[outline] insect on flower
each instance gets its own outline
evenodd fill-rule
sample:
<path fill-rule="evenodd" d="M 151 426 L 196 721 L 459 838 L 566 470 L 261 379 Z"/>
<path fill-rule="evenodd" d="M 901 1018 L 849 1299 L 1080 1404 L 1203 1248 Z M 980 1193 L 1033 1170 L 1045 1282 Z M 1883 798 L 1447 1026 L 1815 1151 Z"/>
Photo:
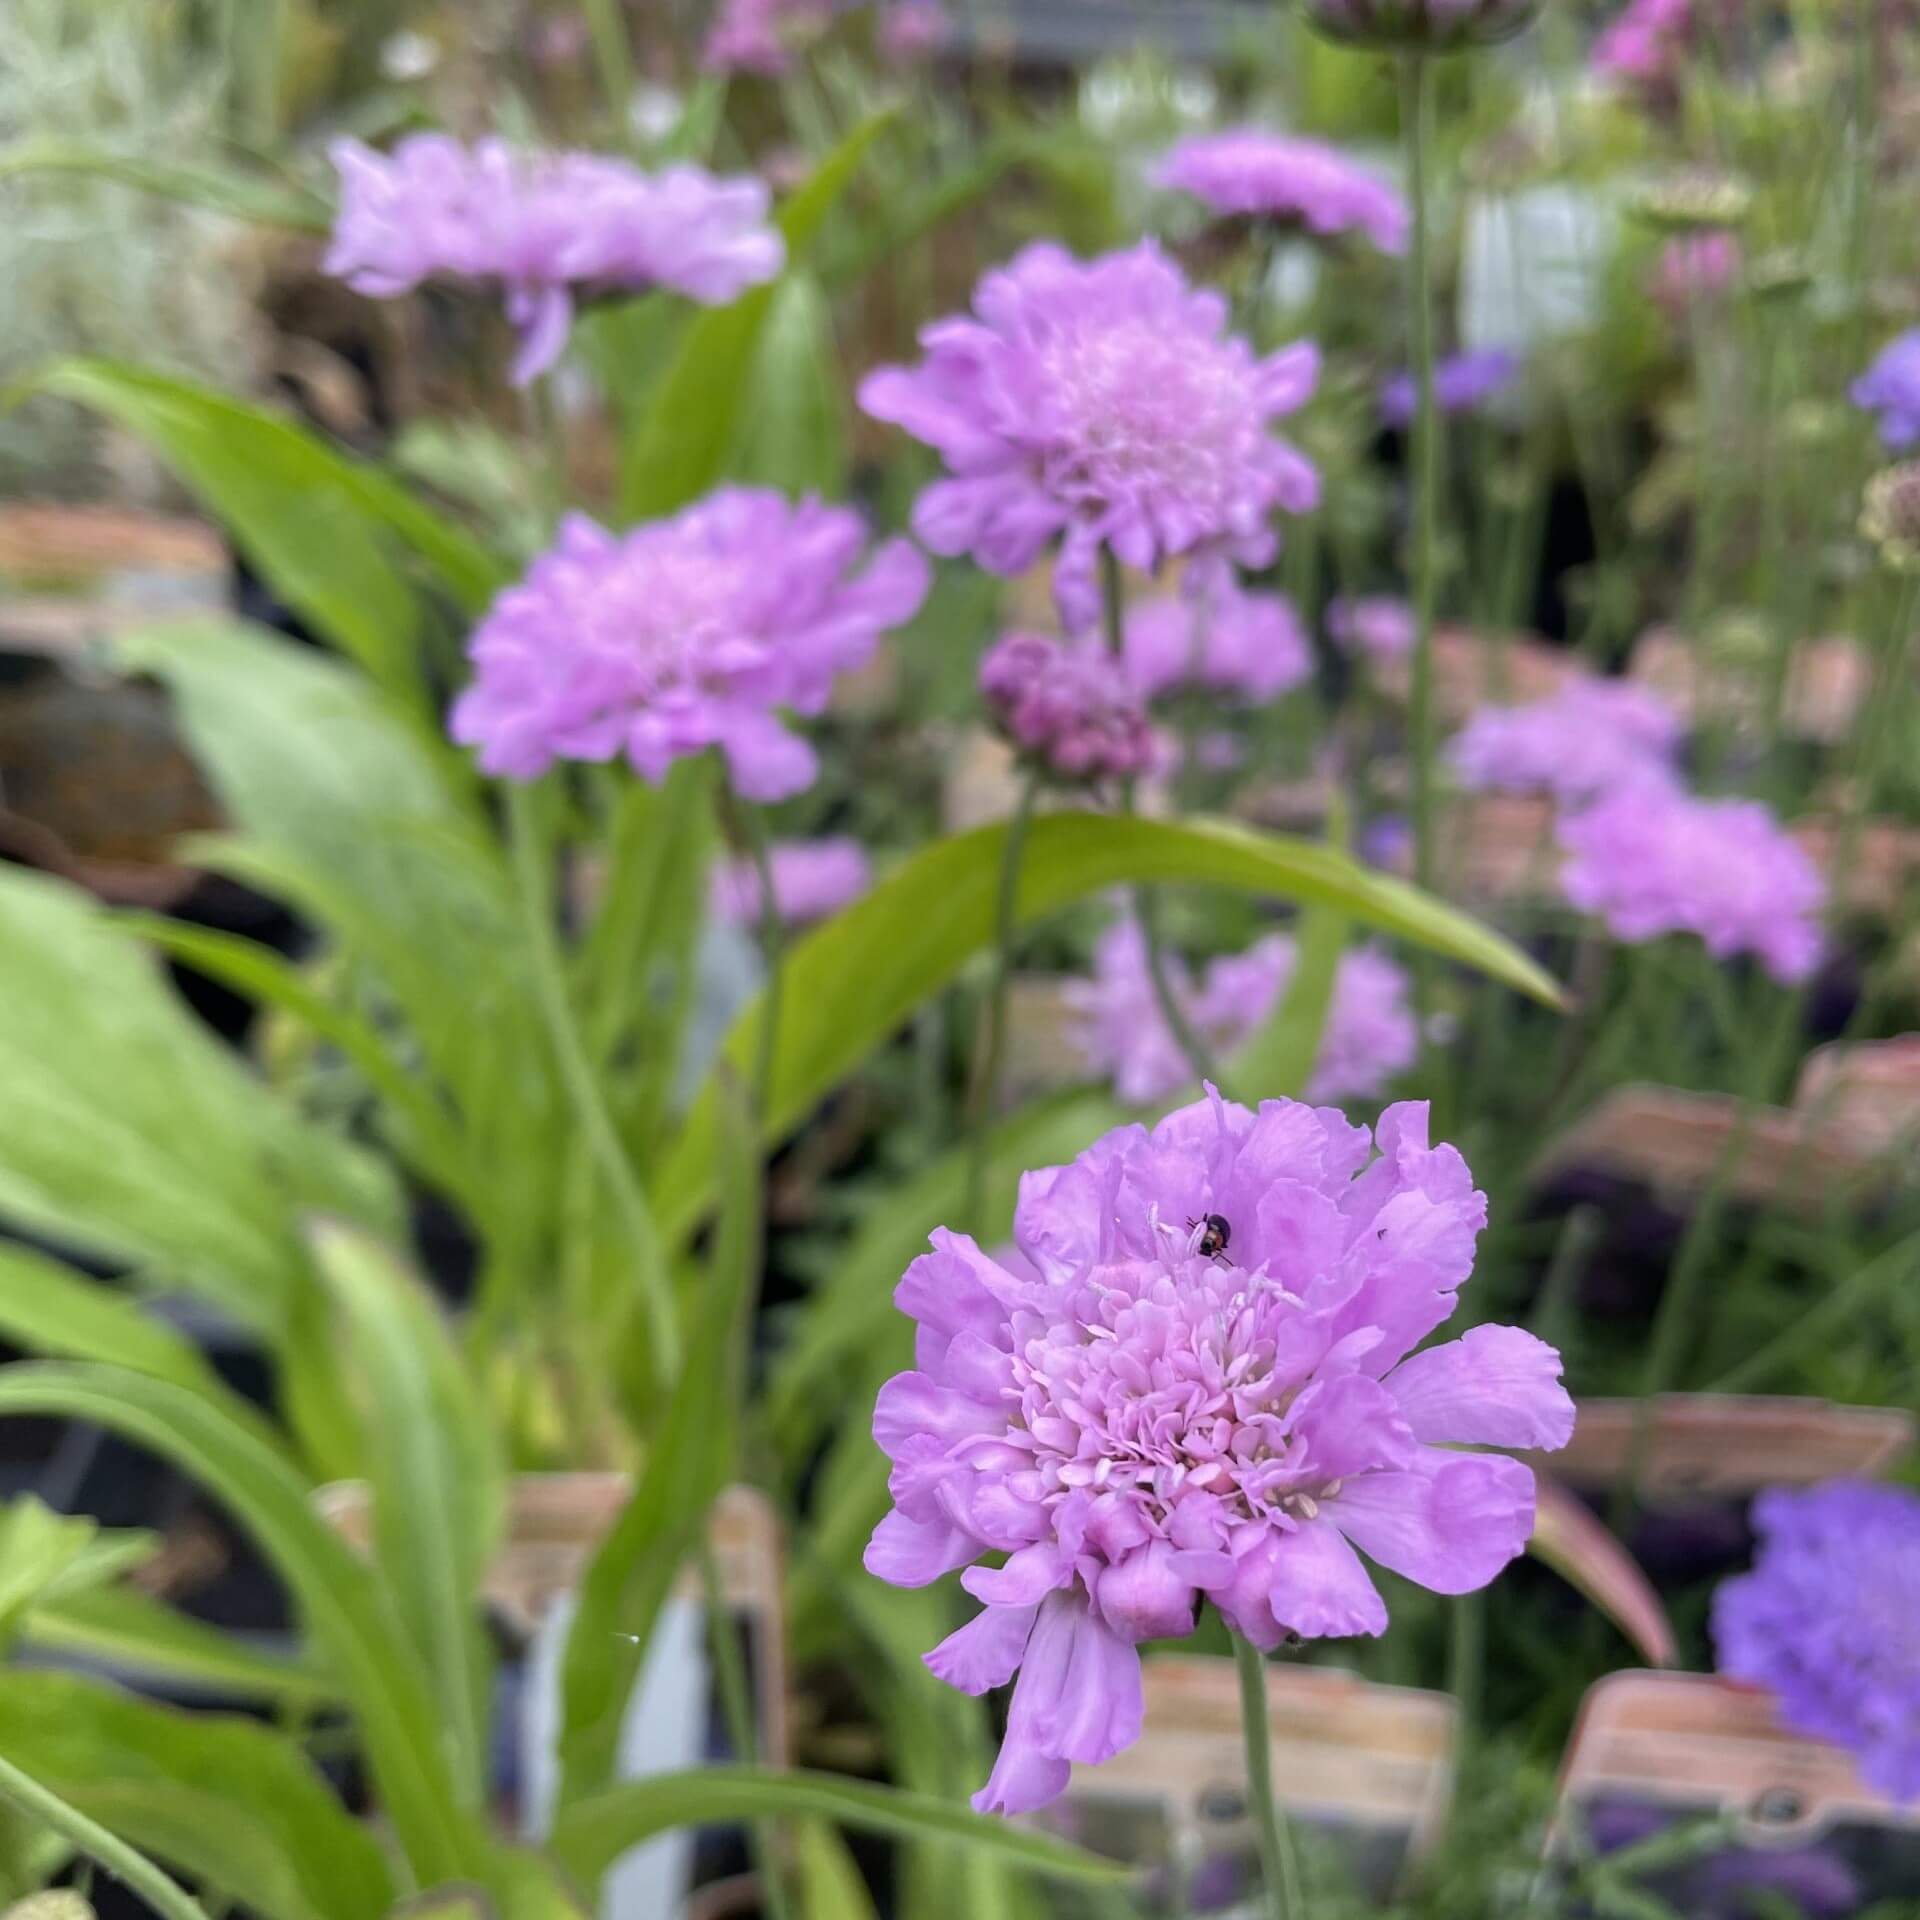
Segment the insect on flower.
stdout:
<path fill-rule="evenodd" d="M 1231 1227 L 1229 1221 L 1219 1213 L 1209 1213 L 1202 1219 L 1188 1218 L 1187 1225 L 1190 1230 L 1196 1227 L 1202 1227 L 1196 1250 L 1204 1258 L 1218 1258 L 1224 1254 L 1231 1241 Z"/>

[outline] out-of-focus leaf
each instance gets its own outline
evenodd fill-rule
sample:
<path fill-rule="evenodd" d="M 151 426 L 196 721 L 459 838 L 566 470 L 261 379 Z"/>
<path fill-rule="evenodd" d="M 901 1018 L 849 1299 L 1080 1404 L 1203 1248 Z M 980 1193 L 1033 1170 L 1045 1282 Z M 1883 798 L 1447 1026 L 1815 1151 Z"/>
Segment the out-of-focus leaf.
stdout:
<path fill-rule="evenodd" d="M 348 1815 L 293 1741 L 248 1718 L 183 1713 L 74 1676 L 14 1670 L 0 1673 L 0 1753 L 101 1824 L 208 1889 L 272 1920 L 362 1920 L 385 1911 L 395 1892 L 386 1862 L 374 1838 Z"/>
<path fill-rule="evenodd" d="M 1676 1637 L 1659 1595 L 1627 1549 L 1577 1497 L 1559 1483 L 1536 1471 L 1536 1521 L 1527 1551 L 1564 1577 L 1619 1628 L 1651 1666 L 1664 1667 L 1675 1665 L 1678 1657 Z"/>
<path fill-rule="evenodd" d="M 33 1895 L 8 1906 L 0 1916 L 0 1920 L 96 1920 L 94 1909 L 86 1899 L 71 1890 L 57 1889 Z"/>
<path fill-rule="evenodd" d="M 504 1509 L 503 1471 L 497 1440 L 432 1299 L 378 1242 L 338 1221 L 315 1221 L 307 1231 L 315 1262 L 339 1308 L 345 1338 L 338 1343 L 342 1390 L 358 1414 L 372 1493 L 375 1561 L 437 1697 L 439 1723 L 469 1799 L 477 1806 L 484 1790 L 491 1667 L 479 1617 L 478 1591 L 499 1537 Z"/>
<path fill-rule="evenodd" d="M 191 1389 L 204 1386 L 213 1376 L 196 1346 L 145 1310 L 114 1285 L 79 1275 L 74 1269 L 20 1245 L 0 1245 L 0 1335 L 25 1352 L 52 1357 L 103 1361 L 172 1380 Z"/>
<path fill-rule="evenodd" d="M 302 1203 L 382 1223 L 398 1220 L 398 1202 L 385 1171 L 368 1157 L 300 1119 L 268 1091 L 172 994 L 151 957 L 87 896 L 61 882 L 11 867 L 0 871 L 0 1115 L 0 1207 L 13 1219 L 192 1290 L 252 1327 L 278 1330 L 308 1273 L 293 1219 Z M 45 1316 L 62 1316 L 70 1350 L 90 1341 L 118 1341 L 122 1360 L 181 1376 L 191 1369 L 162 1335 L 139 1331 L 103 1305 L 89 1315 L 69 1289 L 49 1288 Z M 0 1274 L 32 1279 L 13 1253 Z"/>
<path fill-rule="evenodd" d="M 1097 1884 L 1120 1884 L 1133 1870 L 1005 1820 L 984 1816 L 942 1800 L 827 1773 L 722 1766 L 659 1774 L 613 1787 L 560 1813 L 551 1843 L 556 1856 L 583 1875 L 597 1874 L 630 1847 L 672 1828 L 766 1819 L 811 1817 L 904 1839 L 950 1839 L 996 1853 L 1012 1864 L 1057 1878 Z"/>
<path fill-rule="evenodd" d="M 847 457 L 831 311 L 816 277 L 803 271 L 786 275 L 776 291 L 750 375 L 747 400 L 736 450 L 729 464 L 732 477 L 798 494 L 815 493 L 832 499 L 844 492 Z"/>
<path fill-rule="evenodd" d="M 40 1602 L 112 1577 L 121 1567 L 145 1556 L 152 1546 L 148 1535 L 123 1544 L 118 1562 L 89 1551 L 103 1538 L 91 1517 L 58 1515 L 37 1499 L 25 1496 L 0 1506 L 0 1645 L 6 1644 L 21 1616 Z"/>
<path fill-rule="evenodd" d="M 332 223 L 332 210 L 320 195 L 252 176 L 236 169 L 163 160 L 63 138 L 39 136 L 0 147 L 0 180 L 50 173 L 77 174 L 110 180 L 148 194 L 260 224 L 325 233 Z"/>
<path fill-rule="evenodd" d="M 916 855 L 860 901 L 796 943 L 788 956 L 769 1111 L 771 1133 L 781 1138 L 923 1000 L 949 983 L 969 957 L 992 940 L 1004 823 L 939 840 Z M 1556 1007 L 1561 999 L 1552 979 L 1508 940 L 1430 896 L 1325 846 L 1209 818 L 1174 822 L 1064 811 L 1031 823 L 1016 898 L 1016 922 L 1028 925 L 1074 900 L 1119 884 L 1181 883 L 1212 886 L 1334 907 L 1346 916 L 1468 965 Z M 683 1233 L 712 1201 L 715 1116 L 711 1083 L 696 1103 L 656 1182 L 662 1228 Z M 721 1057 L 740 1075 L 755 1056 L 764 1003 L 758 999 L 736 1020 Z"/>
<path fill-rule="evenodd" d="M 167 1382 L 109 1367 L 27 1362 L 0 1371 L 0 1414 L 65 1417 L 94 1423 L 165 1456 L 221 1500 L 256 1539 L 291 1591 L 302 1617 L 350 1700 L 385 1815 L 416 1874 L 428 1881 L 457 1879 L 469 1869 L 482 1843 L 459 1804 L 439 1732 L 436 1707 L 410 1645 L 373 1573 L 313 1514 L 306 1485 L 262 1423 L 242 1407 L 220 1405 Z M 215 1836 L 222 1827 L 202 1813 L 196 1823 Z M 381 1901 L 369 1901 L 357 1913 L 382 1911 Z M 0 1728 L 11 1725 L 11 1712 L 0 1712 Z"/>
<path fill-rule="evenodd" d="M 783 281 L 756 287 L 728 306 L 703 312 L 682 331 L 671 363 L 657 381 L 639 431 L 628 435 L 623 446 L 620 502 L 623 518 L 632 521 L 669 513 L 710 489 L 724 475 L 729 457 L 740 441 L 755 357 Z M 859 169 L 873 143 L 899 109 L 887 107 L 858 124 L 781 207 L 776 220 L 787 247 L 789 276 L 799 269 L 824 221 Z"/>
<path fill-rule="evenodd" d="M 560 1742 L 562 1809 L 596 1793 L 612 1779 L 620 1729 L 659 1613 L 684 1558 L 700 1537 L 713 1501 L 727 1481 L 737 1442 L 735 1409 L 740 1405 L 746 1324 L 760 1265 L 761 1181 L 742 1096 L 734 1086 L 721 1103 L 725 1199 L 673 1399 L 628 1503 L 587 1568 L 568 1635 L 562 1673 L 563 1731 Z"/>
<path fill-rule="evenodd" d="M 846 1845 L 832 1828 L 817 1822 L 807 1822 L 799 1827 L 795 1847 L 795 1865 L 803 1920 L 879 1920 L 868 1889 Z"/>

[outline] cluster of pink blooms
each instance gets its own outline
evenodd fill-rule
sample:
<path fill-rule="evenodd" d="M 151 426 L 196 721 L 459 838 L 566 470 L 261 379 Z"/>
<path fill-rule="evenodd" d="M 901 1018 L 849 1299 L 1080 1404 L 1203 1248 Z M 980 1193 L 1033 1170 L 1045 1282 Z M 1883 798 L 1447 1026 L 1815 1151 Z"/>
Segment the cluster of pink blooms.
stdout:
<path fill-rule="evenodd" d="M 763 182 L 751 177 L 719 179 L 689 164 L 649 174 L 615 158 L 579 152 L 525 154 L 494 138 L 469 146 L 442 134 L 408 135 L 386 155 L 348 138 L 330 147 L 342 196 L 324 268 L 370 297 L 394 297 L 442 276 L 498 285 L 521 341 L 512 376 L 522 385 L 552 366 L 566 344 L 576 300 L 594 293 L 665 288 L 706 304 L 724 304 L 781 271 L 783 242 L 767 222 L 770 198 Z"/>
<path fill-rule="evenodd" d="M 1449 744 L 1446 757 L 1459 784 L 1474 790 L 1545 791 L 1564 803 L 1580 803 L 1630 783 L 1673 784 L 1685 727 L 1674 709 L 1650 689 L 1628 682 L 1580 674 L 1545 698 L 1518 706 L 1481 707 Z"/>
<path fill-rule="evenodd" d="M 1110 1079 L 1122 1100 L 1141 1106 L 1162 1099 L 1190 1081 L 1190 1068 L 1153 990 L 1143 932 L 1129 916 L 1108 927 L 1095 949 L 1093 977 L 1071 983 L 1066 990 L 1073 1040 L 1090 1069 Z M 1419 1046 L 1405 971 L 1376 947 L 1360 946 L 1344 952 L 1337 970 L 1319 1050 L 1306 1091 L 1315 1101 L 1373 1097 L 1413 1063 Z M 1170 987 L 1189 1025 L 1218 1053 L 1228 1056 L 1251 1038 L 1278 1005 L 1293 975 L 1297 954 L 1292 937 L 1274 933 L 1242 952 L 1213 960 L 1197 982 L 1177 959 L 1165 960 Z"/>
<path fill-rule="evenodd" d="M 1156 184 L 1197 197 L 1216 214 L 1297 225 L 1320 237 L 1359 232 L 1383 252 L 1397 255 L 1405 251 L 1411 217 L 1404 196 L 1338 149 L 1321 141 L 1244 128 L 1188 138 L 1178 143 L 1153 172 Z"/>
<path fill-rule="evenodd" d="M 452 708 L 451 729 L 457 741 L 476 747 L 484 771 L 516 780 L 534 779 L 556 760 L 627 760 L 640 775 L 658 782 L 676 759 L 718 748 L 741 795 L 771 802 L 808 786 L 817 770 L 813 749 L 781 721 L 777 708 L 809 716 L 823 710 L 835 675 L 866 663 L 882 632 L 912 617 L 928 589 L 927 563 L 906 541 L 887 542 L 868 556 L 866 528 L 854 512 L 761 489 L 723 488 L 673 517 L 616 534 L 573 514 L 523 580 L 503 591 L 468 642 L 475 677 Z"/>
<path fill-rule="evenodd" d="M 1693 0 L 1629 0 L 1626 8 L 1597 36 L 1590 60 L 1595 71 L 1608 77 L 1646 87 L 1662 85 L 1670 79 L 1689 48 L 1693 24 Z"/>
<path fill-rule="evenodd" d="M 1272 1100 L 1253 1113 L 1210 1093 L 1152 1128 L 1119 1128 L 1067 1165 L 1024 1176 L 1013 1231 L 1018 1254 L 993 1259 L 966 1236 L 940 1230 L 900 1283 L 895 1302 L 918 1323 L 915 1367 L 882 1388 L 873 1419 L 894 1503 L 866 1549 L 868 1570 L 895 1585 L 924 1586 L 955 1569 L 984 1610 L 926 1656 L 937 1676 L 976 1695 L 1018 1677 L 999 1758 L 975 1806 L 1015 1814 L 1045 1805 L 1066 1787 L 1071 1765 L 1103 1762 L 1138 1738 L 1142 1712 L 1139 1642 L 1191 1633 L 1203 1598 L 1242 1636 L 1268 1650 L 1285 1638 L 1381 1634 L 1388 1613 L 1358 1553 L 1432 1590 L 1455 1594 L 1484 1586 L 1522 1550 L 1534 1524 L 1532 1472 L 1505 1455 L 1456 1448 L 1563 1446 L 1574 1423 L 1556 1352 L 1521 1329 L 1482 1324 L 1452 1342 L 1412 1351 L 1452 1315 L 1487 1213 L 1458 1152 L 1428 1145 L 1424 1105 L 1389 1107 L 1374 1137 L 1333 1109 Z"/>
<path fill-rule="evenodd" d="M 1727 293 L 1738 276 L 1743 259 L 1738 237 L 1723 228 L 1673 236 L 1663 247 L 1654 270 L 1651 291 L 1656 301 L 1672 316 L 1681 318 L 1697 303 L 1714 301 Z"/>
<path fill-rule="evenodd" d="M 1281 594 L 1246 591 L 1230 586 L 1203 596 L 1161 596 L 1142 602 L 1130 611 L 1124 625 L 1123 662 L 1132 681 L 1149 700 L 1184 685 L 1240 696 L 1253 703 L 1267 702 L 1308 679 L 1313 662 L 1306 632 L 1291 601 Z"/>
<path fill-rule="evenodd" d="M 982 659 L 978 685 L 991 715 L 1012 746 L 1056 778 L 1070 782 L 1128 779 L 1147 772 L 1157 758 L 1155 739 L 1140 692 L 1121 663 L 1101 648 L 1028 633 L 1004 636 Z"/>
<path fill-rule="evenodd" d="M 799 926 L 828 917 L 866 894 L 872 882 L 871 863 L 864 847 L 850 836 L 832 836 L 815 839 L 779 841 L 770 846 L 768 859 L 775 912 L 783 925 Z M 750 929 L 758 927 L 763 915 L 762 892 L 757 868 L 751 859 L 733 858 L 714 867 L 710 885 L 710 912 L 723 924 Z"/>
<path fill-rule="evenodd" d="M 1326 619 L 1328 634 L 1344 652 L 1383 666 L 1404 660 L 1411 654 L 1417 637 L 1414 609 L 1404 600 L 1388 596 L 1337 597 L 1328 604 Z"/>
<path fill-rule="evenodd" d="M 833 0 L 723 0 L 702 49 L 702 65 L 710 72 L 741 72 L 776 78 L 789 70 L 795 51 L 827 28 L 833 18 Z"/>
<path fill-rule="evenodd" d="M 1659 782 L 1628 782 L 1559 821 L 1558 836 L 1567 854 L 1560 885 L 1573 906 L 1602 917 L 1616 938 L 1634 943 L 1680 932 L 1696 935 L 1718 959 L 1749 951 L 1781 982 L 1803 981 L 1818 964 L 1823 945 L 1820 917 L 1827 891 L 1817 866 L 1762 803 L 1734 799 L 1706 800 Z"/>
<path fill-rule="evenodd" d="M 1300 453 L 1269 432 L 1269 422 L 1302 406 L 1318 382 L 1319 354 L 1302 342 L 1262 359 L 1227 330 L 1228 304 L 1217 292 L 1196 290 L 1152 242 L 1086 262 L 1049 243 L 1037 243 L 981 280 L 972 316 L 943 319 L 922 331 L 922 363 L 873 371 L 860 386 L 860 405 L 938 451 L 950 476 L 925 489 L 914 507 L 913 530 L 934 553 L 971 556 L 990 573 L 1018 576 L 1057 542 L 1056 599 L 1069 632 L 1086 632 L 1100 620 L 1102 553 L 1147 572 L 1172 556 L 1264 567 L 1277 551 L 1274 513 L 1311 511 L 1319 499 L 1318 473 Z M 1197 590 L 1219 586 L 1225 568 L 1192 563 L 1185 577 Z"/>

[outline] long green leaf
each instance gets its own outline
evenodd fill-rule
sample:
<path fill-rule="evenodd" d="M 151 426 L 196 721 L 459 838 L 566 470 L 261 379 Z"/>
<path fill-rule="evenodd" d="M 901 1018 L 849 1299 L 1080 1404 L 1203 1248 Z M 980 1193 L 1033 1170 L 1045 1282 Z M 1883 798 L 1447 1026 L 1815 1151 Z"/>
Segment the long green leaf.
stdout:
<path fill-rule="evenodd" d="M 385 1812 L 417 1875 L 424 1881 L 456 1879 L 466 1870 L 480 1841 L 459 1803 L 439 1734 L 435 1703 L 400 1624 L 367 1566 L 313 1514 L 306 1485 L 260 1423 L 164 1381 L 113 1368 L 32 1362 L 0 1371 L 0 1414 L 64 1416 L 97 1424 L 168 1458 L 219 1498 L 252 1533 L 293 1593 L 302 1615 L 352 1705 Z"/>
<path fill-rule="evenodd" d="M 610 1789 L 561 1813 L 551 1838 L 554 1854 L 583 1876 L 600 1873 L 631 1846 L 674 1828 L 766 1818 L 811 1817 L 900 1839 L 949 1839 L 993 1852 L 1009 1862 L 1055 1878 L 1116 1885 L 1129 1877 L 1131 1870 L 1008 1821 L 979 1815 L 941 1799 L 820 1772 L 722 1766 L 655 1775 Z"/>
<path fill-rule="evenodd" d="M 205 1888 L 271 1920 L 361 1920 L 384 1911 L 394 1894 L 392 1877 L 376 1841 L 347 1814 L 292 1740 L 248 1718 L 179 1712 L 79 1677 L 16 1670 L 0 1673 L 0 1752 L 111 1831 L 167 1862 Z"/>
<path fill-rule="evenodd" d="M 0 180 L 52 173 L 73 174 L 110 180 L 149 194 L 261 224 L 325 233 L 331 224 L 331 209 L 319 195 L 266 181 L 230 168 L 168 161 L 68 139 L 44 136 L 14 142 L 0 149 Z"/>
<path fill-rule="evenodd" d="M 213 1376 L 194 1344 L 145 1311 L 112 1284 L 80 1276 L 73 1268 L 19 1245 L 0 1245 L 0 1335 L 26 1352 L 47 1357 L 101 1361 L 170 1380 L 190 1388 L 204 1387 Z"/>
<path fill-rule="evenodd" d="M 657 382 L 639 432 L 629 436 L 623 449 L 620 503 L 624 519 L 637 520 L 670 512 L 705 492 L 722 478 L 742 433 L 755 358 L 782 282 L 756 287 L 729 306 L 701 313 L 681 334 L 672 360 Z M 899 110 L 886 107 L 857 125 L 780 208 L 777 222 L 787 247 L 790 275 L 802 264 L 824 221 L 859 170 L 871 146 Z"/>
<path fill-rule="evenodd" d="M 965 961 L 992 938 L 1004 823 L 947 838 L 925 849 L 862 900 L 795 944 L 786 960 L 785 998 L 774 1067 L 768 1126 L 782 1138 L 922 1001 L 951 982 Z M 1211 819 L 1168 822 L 1066 811 L 1031 823 L 1015 905 L 1018 924 L 1028 925 L 1076 899 L 1121 884 L 1185 882 L 1333 906 L 1350 918 L 1472 966 L 1553 1006 L 1561 1000 L 1552 979 L 1506 939 L 1442 903 L 1329 847 Z M 711 1081 L 697 1101 L 657 1181 L 662 1228 L 683 1233 L 701 1214 L 713 1196 L 716 1115 Z M 737 1020 L 722 1051 L 728 1070 L 742 1074 L 755 1054 L 763 1008 L 758 999 Z"/>
<path fill-rule="evenodd" d="M 816 277 L 804 271 L 790 274 L 778 286 L 749 377 L 746 404 L 730 468 L 733 479 L 834 498 L 845 491 L 847 454 L 840 371 L 836 356 L 830 307 Z"/>
<path fill-rule="evenodd" d="M 490 1669 L 477 1603 L 482 1578 L 497 1544 L 504 1511 L 503 1469 L 496 1438 L 432 1299 L 379 1243 L 341 1223 L 321 1220 L 308 1228 L 316 1263 L 340 1309 L 345 1338 L 339 1345 L 343 1390 L 358 1412 L 371 1485 L 376 1560 L 436 1696 L 438 1719 L 470 1800 L 477 1805 L 484 1787 Z"/>
<path fill-rule="evenodd" d="M 1322 1045 L 1349 928 L 1346 915 L 1330 905 L 1310 907 L 1301 917 L 1296 942 L 1294 971 L 1286 989 L 1263 1026 L 1248 1041 L 1229 1069 L 1231 1083 L 1247 1100 L 1303 1095 Z"/>

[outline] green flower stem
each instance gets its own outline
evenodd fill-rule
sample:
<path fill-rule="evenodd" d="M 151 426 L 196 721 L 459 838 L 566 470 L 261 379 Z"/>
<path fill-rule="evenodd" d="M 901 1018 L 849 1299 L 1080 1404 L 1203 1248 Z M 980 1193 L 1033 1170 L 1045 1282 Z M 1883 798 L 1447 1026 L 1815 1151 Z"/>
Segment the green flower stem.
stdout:
<path fill-rule="evenodd" d="M 0 1758 L 0 1799 L 10 1803 L 27 1817 L 59 1833 L 81 1853 L 139 1896 L 160 1920 L 210 1920 L 206 1909 L 153 1862 L 9 1761 Z"/>
<path fill-rule="evenodd" d="M 653 1370 L 660 1385 L 669 1386 L 680 1370 L 680 1337 L 664 1252 L 647 1198 L 621 1141 L 591 1062 L 569 998 L 553 911 L 547 840 L 541 829 L 532 788 L 508 782 L 506 798 L 511 857 L 521 903 L 532 988 L 552 1046 L 561 1081 L 590 1152 L 618 1208 L 635 1263 L 636 1279 L 650 1321 Z"/>
<path fill-rule="evenodd" d="M 627 25 L 619 0 L 585 0 L 584 9 L 592 42 L 594 58 L 618 143 L 624 147 L 632 145 L 634 82 L 632 54 Z"/>
<path fill-rule="evenodd" d="M 763 1014 L 757 1035 L 751 1095 L 753 1126 L 764 1151 L 783 998 L 785 938 L 774 889 L 770 842 L 763 815 L 757 809 L 741 804 L 723 777 L 720 789 L 722 810 L 730 837 L 744 850 L 753 869 L 759 901 L 758 930 L 764 971 Z"/>
<path fill-rule="evenodd" d="M 1275 1799 L 1272 1774 L 1271 1739 L 1263 1653 L 1236 1631 L 1232 1636 L 1238 1676 L 1243 1735 L 1246 1753 L 1248 1798 L 1260 1854 L 1268 1920 L 1305 1920 L 1297 1862 L 1287 1821 Z"/>

